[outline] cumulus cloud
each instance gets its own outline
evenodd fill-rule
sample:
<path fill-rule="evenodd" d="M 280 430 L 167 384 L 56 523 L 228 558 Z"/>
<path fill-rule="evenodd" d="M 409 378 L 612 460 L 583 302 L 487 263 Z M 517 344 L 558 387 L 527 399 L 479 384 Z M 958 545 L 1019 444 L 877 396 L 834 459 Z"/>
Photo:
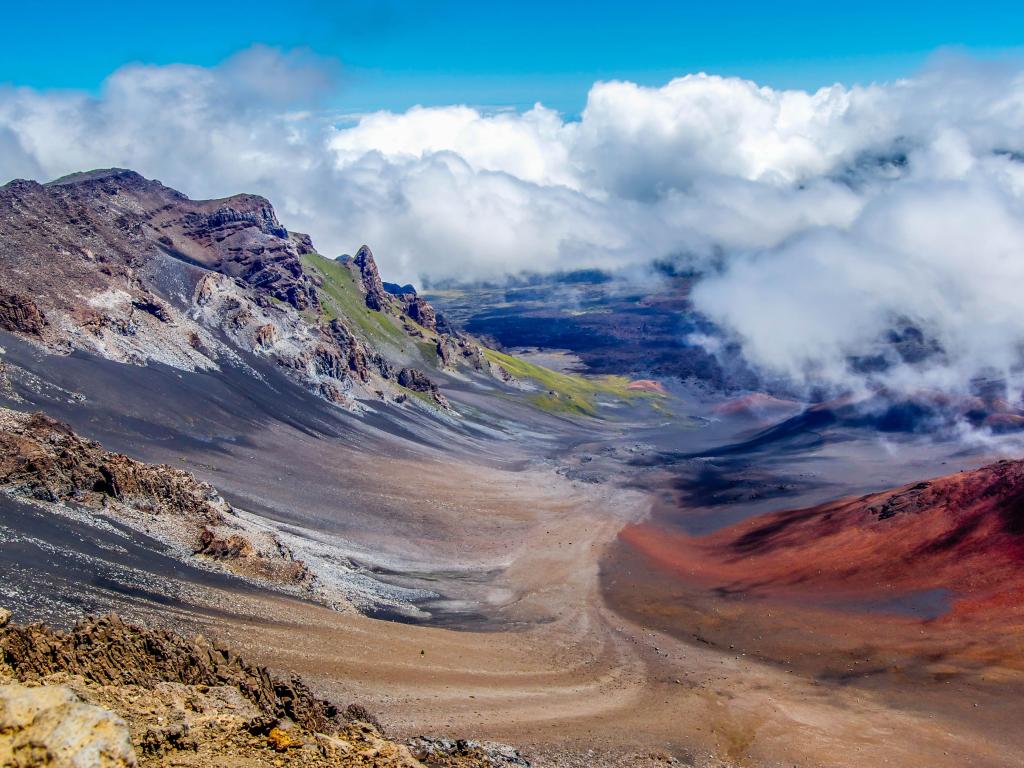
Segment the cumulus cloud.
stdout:
<path fill-rule="evenodd" d="M 462 105 L 339 117 L 325 109 L 340 84 L 335 63 L 309 54 L 256 47 L 213 67 L 131 65 L 111 74 L 98 95 L 0 87 L 0 179 L 24 176 L 45 179 L 87 168 L 126 165 L 199 198 L 254 191 L 272 199 L 287 227 L 311 233 L 321 252 L 334 255 L 370 242 L 386 274 L 397 280 L 492 278 L 511 273 L 597 266 L 626 269 L 669 255 L 703 272 L 693 301 L 761 370 L 799 382 L 840 387 L 925 387 L 962 391 L 980 374 L 1021 384 L 1024 315 L 1016 311 L 1014 294 L 1024 274 L 1024 70 L 1015 65 L 944 59 L 911 79 L 866 86 L 834 86 L 814 92 L 765 88 L 747 80 L 695 74 L 653 88 L 627 82 L 595 83 L 579 120 L 571 121 L 540 105 L 524 112 L 489 113 Z"/>
<path fill-rule="evenodd" d="M 719 273 L 699 284 L 693 297 L 697 306 L 740 337 L 749 358 L 759 366 L 797 380 L 843 382 L 867 368 L 876 382 L 899 389 L 926 388 L 961 391 L 974 376 L 997 377 L 1021 385 L 1023 331 L 1016 288 L 1024 277 L 1024 220 L 1017 196 L 982 173 L 970 179 L 910 180 L 885 190 L 868 202 L 848 227 L 821 227 L 808 230 L 771 249 L 738 255 Z M 1006 158 L 989 162 L 1012 178 L 1021 172 Z M 915 345 L 901 344 L 900 330 L 912 329 Z"/>

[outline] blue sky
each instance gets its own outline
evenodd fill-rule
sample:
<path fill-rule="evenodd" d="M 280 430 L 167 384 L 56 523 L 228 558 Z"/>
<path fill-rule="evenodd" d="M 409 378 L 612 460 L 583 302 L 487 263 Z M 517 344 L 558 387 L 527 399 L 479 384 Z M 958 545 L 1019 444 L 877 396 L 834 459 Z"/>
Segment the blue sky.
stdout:
<path fill-rule="evenodd" d="M 304 47 L 341 61 L 343 76 L 334 107 L 353 111 L 455 103 L 523 107 L 538 101 L 572 115 L 582 107 L 588 87 L 596 79 L 622 78 L 657 85 L 676 75 L 699 71 L 745 76 L 776 87 L 813 88 L 834 82 L 885 80 L 913 73 L 935 49 L 952 45 L 982 56 L 1015 54 L 1024 41 L 1024 3 L 858 2 L 853 12 L 822 2 L 572 2 L 521 0 L 511 3 L 387 0 L 359 2 L 280 1 L 139 3 L 87 3 L 52 0 L 43 7 L 25 3 L 6 7 L 0 37 L 0 81 L 40 88 L 98 89 L 105 75 L 128 62 L 214 64 L 254 42 L 285 48 Z"/>

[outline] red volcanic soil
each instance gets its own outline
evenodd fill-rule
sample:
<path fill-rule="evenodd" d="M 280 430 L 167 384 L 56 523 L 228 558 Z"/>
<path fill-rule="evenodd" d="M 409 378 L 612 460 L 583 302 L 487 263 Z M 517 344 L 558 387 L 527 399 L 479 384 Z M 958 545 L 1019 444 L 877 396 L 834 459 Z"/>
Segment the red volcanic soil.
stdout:
<path fill-rule="evenodd" d="M 827 602 L 898 595 L 939 588 L 949 590 L 954 605 L 945 620 L 991 619 L 996 611 L 1004 617 L 1024 615 L 1024 461 L 1002 461 L 988 466 L 879 493 L 844 499 L 814 507 L 757 516 L 700 538 L 669 532 L 651 522 L 625 528 L 621 538 L 662 570 L 668 570 L 692 585 L 756 596 Z"/>
<path fill-rule="evenodd" d="M 627 389 L 649 392 L 667 396 L 667 391 L 661 383 L 650 379 L 640 379 L 632 381 L 627 384 Z"/>
<path fill-rule="evenodd" d="M 717 404 L 711 408 L 713 413 L 720 416 L 743 415 L 751 415 L 761 417 L 776 415 L 781 413 L 801 410 L 801 405 L 794 401 L 777 398 L 762 392 L 756 392 Z"/>

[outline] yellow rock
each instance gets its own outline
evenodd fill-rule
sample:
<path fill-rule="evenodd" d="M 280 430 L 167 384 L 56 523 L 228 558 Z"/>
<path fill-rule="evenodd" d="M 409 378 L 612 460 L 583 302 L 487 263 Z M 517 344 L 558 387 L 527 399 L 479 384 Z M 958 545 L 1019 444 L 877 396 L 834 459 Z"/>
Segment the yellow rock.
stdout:
<path fill-rule="evenodd" d="M 122 719 L 104 708 L 87 704 L 67 688 L 56 686 L 27 687 L 16 684 L 0 685 L 0 765 L 12 768 L 26 768 L 43 765 L 53 768 L 134 768 L 137 764 L 127 725 Z"/>
<path fill-rule="evenodd" d="M 294 737 L 288 732 L 279 728 L 272 728 L 268 735 L 268 743 L 270 747 L 279 752 L 284 752 L 290 748 L 299 747 L 303 746 L 303 741 Z"/>

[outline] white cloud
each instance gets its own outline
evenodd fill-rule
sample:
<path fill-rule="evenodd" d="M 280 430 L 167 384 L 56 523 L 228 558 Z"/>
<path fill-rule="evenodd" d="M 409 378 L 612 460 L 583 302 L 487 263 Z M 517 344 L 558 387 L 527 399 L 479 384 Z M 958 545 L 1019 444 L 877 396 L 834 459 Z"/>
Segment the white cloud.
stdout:
<path fill-rule="evenodd" d="M 591 172 L 596 183 L 627 198 L 650 199 L 672 189 L 685 190 L 697 176 L 713 175 L 773 183 L 787 183 L 829 171 L 838 157 L 851 148 L 837 125 L 849 112 L 853 94 L 838 86 L 811 94 L 800 91 L 775 91 L 747 81 L 699 74 L 678 78 L 659 88 L 648 88 L 625 82 L 597 83 L 590 92 L 583 116 L 575 155 Z"/>
<path fill-rule="evenodd" d="M 544 185 L 563 185 L 578 189 L 578 181 L 568 160 L 568 150 L 576 126 L 564 123 L 556 112 L 538 105 L 524 113 L 501 113 L 491 116 L 481 115 L 477 110 L 462 106 L 429 109 L 416 106 L 403 114 L 380 112 L 366 115 L 353 127 L 334 132 L 328 146 L 337 154 L 337 163 L 341 169 L 368 152 L 375 151 L 392 160 L 422 159 L 429 155 L 444 152 L 456 153 L 476 171 L 503 171 L 521 180 Z"/>
<path fill-rule="evenodd" d="M 883 356 L 892 366 L 872 373 L 871 380 L 899 389 L 930 387 L 963 392 L 971 378 L 980 374 L 1003 377 L 1020 388 L 1024 334 L 1017 288 L 1024 279 L 1024 224 L 1020 198 L 986 177 L 959 180 L 910 180 L 886 190 L 870 201 L 847 228 L 814 228 L 770 249 L 736 256 L 721 274 L 710 277 L 697 287 L 694 297 L 697 307 L 740 337 L 749 358 L 760 367 L 799 380 L 850 383 L 849 357 Z M 889 331 L 909 325 L 919 330 L 934 350 L 921 359 L 904 360 L 897 348 L 886 342 Z"/>
<path fill-rule="evenodd" d="M 337 254 L 369 241 L 392 279 L 494 277 L 523 270 L 637 266 L 666 255 L 682 256 L 711 271 L 694 292 L 697 306 L 742 344 L 747 356 L 766 371 L 813 382 L 963 389 L 971 377 L 985 371 L 1020 377 L 1024 314 L 1016 312 L 1014 292 L 1024 276 L 1024 76 L 1017 66 L 946 59 L 912 79 L 881 85 L 826 88 L 814 93 L 773 90 L 740 79 L 691 74 L 655 88 L 620 81 L 594 84 L 579 122 L 539 105 L 523 113 L 489 114 L 464 106 L 373 113 L 336 125 L 322 108 L 337 86 L 335 65 L 327 59 L 257 47 L 214 67 L 131 65 L 112 74 L 99 95 L 0 88 L 0 179 L 24 176 L 46 179 L 84 168 L 128 166 L 199 198 L 251 191 L 270 197 L 287 227 L 310 232 L 323 253 Z M 894 326 L 923 333 L 923 353 L 886 340 Z"/>

